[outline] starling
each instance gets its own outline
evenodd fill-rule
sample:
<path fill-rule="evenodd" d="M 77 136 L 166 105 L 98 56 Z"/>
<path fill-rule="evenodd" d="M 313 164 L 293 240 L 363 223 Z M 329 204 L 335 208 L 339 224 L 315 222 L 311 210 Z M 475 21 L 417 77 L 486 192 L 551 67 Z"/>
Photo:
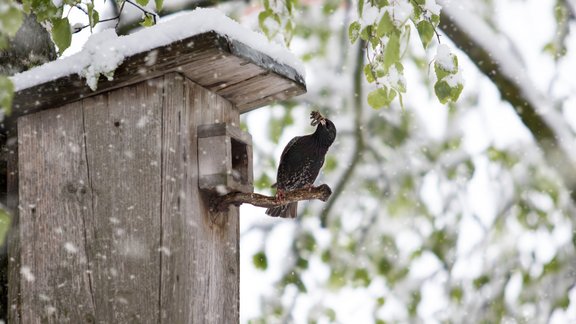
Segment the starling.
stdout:
<path fill-rule="evenodd" d="M 287 144 L 282 153 L 277 173 L 277 183 L 275 184 L 277 191 L 277 198 L 282 199 L 284 192 L 306 187 L 311 187 L 317 177 L 324 162 L 326 153 L 336 137 L 336 129 L 332 121 L 324 117 L 317 111 L 311 112 L 312 126 L 317 126 L 316 131 L 312 134 L 295 137 Z M 297 211 L 297 202 L 293 202 L 288 204 L 267 209 L 266 214 L 277 217 L 290 218 L 295 218 Z"/>

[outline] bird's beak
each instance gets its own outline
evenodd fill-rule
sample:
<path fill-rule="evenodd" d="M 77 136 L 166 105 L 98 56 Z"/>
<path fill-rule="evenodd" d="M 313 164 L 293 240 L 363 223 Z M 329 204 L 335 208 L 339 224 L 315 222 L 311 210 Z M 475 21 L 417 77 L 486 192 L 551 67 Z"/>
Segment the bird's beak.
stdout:
<path fill-rule="evenodd" d="M 319 121 L 321 125 L 322 123 L 322 126 L 325 126 L 326 124 L 326 120 L 323 118 Z"/>

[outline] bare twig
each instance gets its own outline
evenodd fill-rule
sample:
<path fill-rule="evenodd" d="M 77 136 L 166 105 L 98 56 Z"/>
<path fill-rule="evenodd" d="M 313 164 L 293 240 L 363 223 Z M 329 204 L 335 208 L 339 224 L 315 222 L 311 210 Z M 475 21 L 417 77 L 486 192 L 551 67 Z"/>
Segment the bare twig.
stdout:
<path fill-rule="evenodd" d="M 334 197 L 331 199 L 323 210 L 320 218 L 322 227 L 326 227 L 328 222 L 328 218 L 335 202 L 342 192 L 344 188 L 348 183 L 361 159 L 361 154 L 364 150 L 365 147 L 362 126 L 363 121 L 362 114 L 363 101 L 362 82 L 364 59 L 363 52 L 365 44 L 364 42 L 359 42 L 356 60 L 356 65 L 353 77 L 354 91 L 354 111 L 355 115 L 354 128 L 354 141 L 355 147 L 353 153 L 351 162 L 339 181 L 334 192 Z"/>
<path fill-rule="evenodd" d="M 143 12 L 143 13 L 147 18 L 148 16 L 152 17 L 154 25 L 157 23 L 158 15 L 155 13 L 146 9 L 138 4 L 130 0 L 123 0 L 117 15 L 113 17 L 105 19 L 100 20 L 96 23 L 101 23 L 116 20 L 115 28 L 117 29 L 120 22 L 120 19 L 126 3 L 128 3 Z M 86 24 L 88 25 L 83 25 L 75 28 L 73 33 L 77 33 L 90 26 L 90 24 Z M 79 5 L 74 6 L 80 10 L 88 16 L 88 11 L 87 11 Z"/>
<path fill-rule="evenodd" d="M 210 208 L 212 212 L 218 212 L 227 211 L 229 204 L 239 205 L 243 203 L 248 203 L 260 207 L 268 208 L 275 207 L 298 201 L 317 199 L 326 202 L 333 192 L 328 185 L 323 184 L 317 187 L 307 188 L 303 188 L 285 192 L 282 199 L 280 200 L 275 197 L 262 195 L 255 193 L 249 193 L 235 192 L 220 196 L 213 195 L 210 200 Z"/>

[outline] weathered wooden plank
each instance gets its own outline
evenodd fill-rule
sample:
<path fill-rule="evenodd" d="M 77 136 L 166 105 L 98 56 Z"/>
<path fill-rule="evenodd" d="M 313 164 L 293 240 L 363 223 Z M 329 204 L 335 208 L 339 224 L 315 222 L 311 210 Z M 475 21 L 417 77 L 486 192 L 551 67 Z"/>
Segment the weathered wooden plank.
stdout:
<path fill-rule="evenodd" d="M 208 277 L 203 280 L 208 280 L 209 285 L 199 286 L 206 290 L 209 302 L 195 301 L 195 303 L 201 303 L 206 310 L 205 314 L 198 314 L 195 323 L 204 320 L 213 323 L 230 323 L 237 322 L 239 309 L 239 213 L 238 207 L 231 208 L 229 212 L 223 215 L 218 219 L 211 219 L 208 202 L 195 184 L 191 194 L 196 195 L 201 201 L 202 215 L 197 222 L 203 225 L 196 228 L 195 235 L 196 245 L 201 242 L 208 242 L 205 253 L 210 253 L 204 258 L 209 260 L 207 266 Z M 193 152 L 197 152 L 196 144 L 197 140 L 197 125 L 224 122 L 239 126 L 239 112 L 230 102 L 188 80 L 186 90 L 187 88 L 191 108 L 194 113 L 197 123 L 193 130 Z M 197 179 L 198 170 L 194 170 L 193 176 Z M 206 110 L 205 107 L 213 107 Z"/>
<path fill-rule="evenodd" d="M 20 286 L 19 310 L 10 318 L 17 321 L 19 314 L 21 323 L 73 323 L 84 322 L 94 318 L 94 306 L 92 302 L 90 277 L 85 244 L 85 221 L 92 217 L 90 207 L 90 194 L 86 189 L 87 180 L 85 155 L 83 148 L 82 102 L 76 102 L 57 109 L 26 116 L 19 119 L 19 197 L 20 201 L 19 224 L 21 255 L 20 281 L 11 283 Z"/>
<path fill-rule="evenodd" d="M 162 222 L 162 242 L 164 253 L 162 257 L 161 297 L 162 323 L 234 323 L 238 322 L 239 302 L 239 287 L 238 208 L 233 208 L 228 214 L 216 219 L 211 219 L 206 199 L 198 187 L 197 150 L 197 125 L 224 122 L 239 124 L 239 112 L 231 103 L 177 74 L 170 74 L 166 76 L 165 104 L 163 118 L 163 173 Z"/>
<path fill-rule="evenodd" d="M 72 75 L 19 91 L 15 94 L 12 115 L 5 120 L 0 129 L 10 129 L 17 117 L 53 107 L 129 85 L 158 77 L 172 71 L 184 73 L 189 79 L 202 86 L 218 93 L 229 101 L 241 107 L 241 113 L 257 107 L 253 105 L 263 105 L 283 97 L 279 92 L 295 95 L 303 93 L 307 90 L 303 78 L 291 67 L 277 63 L 274 59 L 257 51 L 244 44 L 213 32 L 207 32 L 143 53 L 137 54 L 127 59 L 116 69 L 114 79 L 110 81 L 103 77 L 99 80 L 97 92 L 89 89 L 84 79 L 77 75 Z M 249 84 L 260 80 L 271 87 L 255 93 L 235 91 L 219 92 L 229 87 L 237 87 L 245 82 Z"/>
<path fill-rule="evenodd" d="M 94 217 L 88 225 L 90 232 L 87 236 L 92 243 L 91 247 L 94 289 L 95 289 L 96 322 L 115 323 L 157 323 L 159 319 L 158 305 L 159 301 L 160 238 L 161 158 L 161 123 L 162 91 L 161 82 L 155 79 L 84 100 L 84 125 L 86 133 L 86 148 L 89 173 L 89 184 L 93 197 L 92 206 Z"/>
<path fill-rule="evenodd" d="M 8 245 L 8 283 L 14 283 L 8 285 L 7 307 L 8 315 L 7 319 L 9 323 L 20 323 L 20 271 L 21 267 L 20 258 L 19 218 L 18 203 L 18 184 L 19 180 L 18 171 L 18 147 L 15 143 L 8 146 L 7 159 L 7 199 L 6 204 L 11 214 L 12 218 L 11 229 L 8 233 L 6 244 Z"/>

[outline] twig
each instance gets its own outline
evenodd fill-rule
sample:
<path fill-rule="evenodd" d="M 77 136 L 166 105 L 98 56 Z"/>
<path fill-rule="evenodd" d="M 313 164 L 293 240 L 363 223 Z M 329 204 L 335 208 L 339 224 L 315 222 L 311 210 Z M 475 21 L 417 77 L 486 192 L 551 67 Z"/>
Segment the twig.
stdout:
<path fill-rule="evenodd" d="M 411 0 L 412 4 L 417 6 L 422 10 L 424 17 L 433 27 L 434 25 L 430 17 L 426 15 L 427 11 L 424 7 L 415 1 L 413 0 Z M 439 44 L 441 44 L 440 35 L 438 32 L 436 27 L 433 28 L 433 29 Z"/>
<path fill-rule="evenodd" d="M 280 200 L 275 197 L 262 195 L 255 193 L 249 193 L 235 192 L 220 196 L 215 195 L 210 198 L 210 212 L 219 212 L 226 211 L 231 203 L 238 206 L 244 203 L 248 203 L 258 207 L 270 208 L 279 206 L 298 201 L 317 199 L 326 202 L 333 192 L 328 185 L 323 184 L 317 187 L 296 189 L 296 190 L 285 192 L 282 200 Z"/>
<path fill-rule="evenodd" d="M 363 42 L 359 42 L 355 69 L 353 78 L 354 90 L 353 88 L 355 118 L 354 125 L 354 139 L 355 147 L 353 153 L 351 162 L 336 186 L 333 199 L 331 199 L 323 210 L 320 216 L 321 226 L 326 227 L 328 222 L 328 218 L 333 207 L 336 201 L 349 181 L 361 159 L 361 154 L 364 150 L 365 147 L 362 126 L 363 120 L 362 115 L 363 101 L 362 80 L 364 61 L 363 49 L 365 44 Z"/>
<path fill-rule="evenodd" d="M 145 16 L 151 16 L 155 25 L 157 22 L 157 14 L 148 10 L 136 3 L 130 0 L 124 0 L 121 5 L 117 15 L 113 17 L 105 19 L 99 20 L 98 23 L 101 23 L 116 20 L 115 30 L 117 29 L 120 21 L 120 19 L 126 3 L 128 3 L 135 7 L 144 13 Z M 88 25 L 83 25 L 75 28 L 73 33 L 77 33 L 90 26 L 90 24 L 86 24 Z M 79 5 L 74 6 L 83 12 L 88 16 L 88 11 L 87 11 Z"/>

